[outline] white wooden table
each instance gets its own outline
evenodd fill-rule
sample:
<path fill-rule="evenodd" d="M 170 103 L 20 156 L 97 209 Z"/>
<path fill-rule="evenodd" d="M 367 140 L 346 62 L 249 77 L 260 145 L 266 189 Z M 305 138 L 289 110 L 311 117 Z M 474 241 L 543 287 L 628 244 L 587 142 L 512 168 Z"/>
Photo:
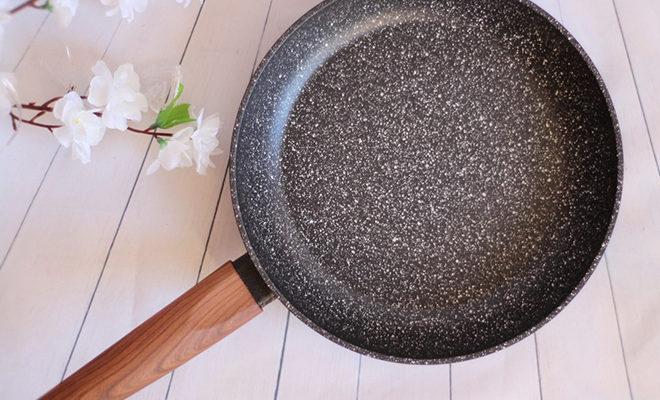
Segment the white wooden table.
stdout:
<path fill-rule="evenodd" d="M 158 147 L 145 136 L 112 133 L 94 150 L 92 164 L 83 167 L 44 132 L 26 127 L 8 146 L 9 131 L 0 131 L 0 399 L 31 399 L 41 394 L 154 313 L 228 259 L 242 255 L 244 249 L 234 223 L 225 175 L 233 120 L 253 67 L 283 31 L 319 0 L 212 0 L 183 9 L 173 1 L 157 0 L 131 24 L 105 16 L 97 0 L 81 0 L 78 18 L 65 30 L 43 12 L 33 10 L 23 13 L 9 25 L 0 69 L 15 70 L 24 99 L 42 100 L 61 94 L 70 83 L 84 90 L 94 62 L 101 57 L 113 66 L 130 61 L 143 71 L 151 66 L 184 65 L 188 100 L 219 112 L 225 122 L 221 143 L 225 153 L 216 159 L 217 168 L 202 178 L 189 170 L 145 176 L 145 163 L 154 157 Z M 278 302 L 267 307 L 264 314 L 228 339 L 134 397 L 146 399 L 618 399 L 660 399 L 660 73 L 660 2 L 656 0 L 536 0 L 538 4 L 564 23 L 587 50 L 602 73 L 611 92 L 622 128 L 625 156 L 625 184 L 619 220 L 606 256 L 587 286 L 559 316 L 533 336 L 512 347 L 488 357 L 454 365 L 421 367 L 390 364 L 359 356 L 324 339 L 289 314 Z M 72 51 L 73 64 L 61 63 L 64 44 Z"/>

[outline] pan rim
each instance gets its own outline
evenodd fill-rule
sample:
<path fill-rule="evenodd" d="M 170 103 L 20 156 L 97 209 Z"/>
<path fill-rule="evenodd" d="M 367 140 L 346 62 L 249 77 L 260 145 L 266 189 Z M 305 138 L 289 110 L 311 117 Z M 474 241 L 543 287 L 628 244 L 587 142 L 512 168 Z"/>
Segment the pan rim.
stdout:
<path fill-rule="evenodd" d="M 289 302 L 270 279 L 267 272 L 262 266 L 252 246 L 242 219 L 242 214 L 238 201 L 236 172 L 237 166 L 235 161 L 238 142 L 237 138 L 241 128 L 245 109 L 251 98 L 254 89 L 261 75 L 273 57 L 292 34 L 298 30 L 305 22 L 337 0 L 323 0 L 294 22 L 278 39 L 264 56 L 252 74 L 238 111 L 232 135 L 229 164 L 230 190 L 234 215 L 244 245 L 258 272 L 269 288 L 289 311 L 319 334 L 343 347 L 360 354 L 386 361 L 407 364 L 427 365 L 455 363 L 482 357 L 511 346 L 532 335 L 554 318 L 570 303 L 583 288 L 591 277 L 603 257 L 613 232 L 618 217 L 623 189 L 624 173 L 623 147 L 620 127 L 612 98 L 600 72 L 586 51 L 572 34 L 555 18 L 531 0 L 510 0 L 524 6 L 542 17 L 559 31 L 578 52 L 596 80 L 607 105 L 614 132 L 617 158 L 617 185 L 612 212 L 606 233 L 598 252 L 580 280 L 562 302 L 547 315 L 533 326 L 500 344 L 470 353 L 451 357 L 423 359 L 390 355 L 364 348 L 340 338 L 314 322 Z"/>

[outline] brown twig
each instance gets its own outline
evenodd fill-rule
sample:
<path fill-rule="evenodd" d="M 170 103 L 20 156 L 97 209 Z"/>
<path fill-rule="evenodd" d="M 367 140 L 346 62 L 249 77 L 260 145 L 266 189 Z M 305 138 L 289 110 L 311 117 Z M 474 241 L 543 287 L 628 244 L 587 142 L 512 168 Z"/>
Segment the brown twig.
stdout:
<path fill-rule="evenodd" d="M 42 106 L 46 107 L 51 105 L 53 103 L 61 99 L 63 97 L 59 96 L 57 97 L 55 97 L 45 102 Z M 85 96 L 81 96 L 82 101 L 88 98 Z"/>
<path fill-rule="evenodd" d="M 29 119 L 24 119 L 19 117 L 13 113 L 10 113 L 14 130 L 17 130 L 17 122 L 19 122 L 38 127 L 47 129 L 52 133 L 54 129 L 60 128 L 63 125 L 54 125 L 37 122 L 37 120 L 47 113 L 51 113 L 55 110 L 52 106 L 53 103 L 63 98 L 62 97 L 55 97 L 38 106 L 35 102 L 20 105 L 20 109 L 39 112 Z M 132 132 L 157 137 L 169 137 L 173 136 L 173 133 L 167 132 L 157 132 L 157 128 L 151 128 L 141 129 L 130 127 L 126 129 Z M 101 117 L 102 113 L 96 111 L 95 115 Z M 82 96 L 81 99 L 86 99 L 86 96 Z"/>
<path fill-rule="evenodd" d="M 38 1 L 36 0 L 28 0 L 18 5 L 8 12 L 12 15 L 17 13 L 27 8 L 34 8 L 41 9 L 45 7 L 42 5 L 37 5 Z"/>
<path fill-rule="evenodd" d="M 54 129 L 60 128 L 63 125 L 56 125 L 44 124 L 37 122 L 33 120 L 28 120 L 21 118 L 17 116 L 12 112 L 10 112 L 10 115 L 12 120 L 12 124 L 14 128 L 15 131 L 17 127 L 17 122 L 19 122 L 31 125 L 38 127 L 44 128 L 48 130 L 52 133 Z"/>
<path fill-rule="evenodd" d="M 35 121 L 46 113 L 45 111 L 42 111 L 32 117 L 30 120 L 30 122 L 34 122 Z"/>
<path fill-rule="evenodd" d="M 49 112 L 53 112 L 53 108 L 48 106 L 41 105 L 37 105 L 33 103 L 26 103 L 28 104 L 24 104 L 20 105 L 20 108 L 26 110 L 34 111 Z"/>
<path fill-rule="evenodd" d="M 126 130 L 136 133 L 149 135 L 157 137 L 171 137 L 175 134 L 172 133 L 166 132 L 157 132 L 156 129 L 149 128 L 142 130 L 137 129 L 129 126 Z"/>

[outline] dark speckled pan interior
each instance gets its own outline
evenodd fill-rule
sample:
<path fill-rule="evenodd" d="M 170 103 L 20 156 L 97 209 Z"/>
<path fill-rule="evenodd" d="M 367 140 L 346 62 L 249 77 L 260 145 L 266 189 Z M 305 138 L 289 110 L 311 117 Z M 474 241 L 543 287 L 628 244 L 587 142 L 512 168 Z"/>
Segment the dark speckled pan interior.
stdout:
<path fill-rule="evenodd" d="M 319 332 L 349 348 L 373 356 L 399 362 L 432 363 L 456 361 L 486 354 L 523 338 L 556 314 L 580 289 L 597 264 L 614 223 L 622 182 L 622 163 L 619 133 L 612 106 L 600 77 L 582 49 L 558 23 L 524 0 L 400 1 L 338 0 L 323 2 L 294 25 L 267 55 L 249 86 L 235 127 L 231 171 L 232 193 L 239 226 L 253 260 L 271 288 L 296 315 Z"/>

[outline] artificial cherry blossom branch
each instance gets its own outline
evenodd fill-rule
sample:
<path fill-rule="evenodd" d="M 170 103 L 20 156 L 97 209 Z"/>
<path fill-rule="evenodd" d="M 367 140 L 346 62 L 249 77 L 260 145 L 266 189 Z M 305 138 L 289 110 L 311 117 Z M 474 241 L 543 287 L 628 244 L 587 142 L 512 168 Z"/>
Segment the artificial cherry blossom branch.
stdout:
<path fill-rule="evenodd" d="M 33 111 L 37 111 L 39 112 L 29 119 L 22 118 L 10 111 L 10 116 L 12 120 L 13 129 L 16 130 L 18 122 L 33 126 L 47 129 L 52 133 L 54 129 L 63 127 L 63 125 L 45 124 L 36 121 L 48 113 L 53 113 L 54 109 L 50 106 L 63 98 L 59 96 L 51 99 L 40 105 L 38 105 L 34 102 L 23 104 L 18 107 L 23 110 Z M 127 126 L 127 130 L 135 133 L 148 135 L 158 137 L 172 137 L 175 133 L 165 132 L 158 132 L 156 127 L 149 127 L 144 129 L 140 129 L 129 126 Z M 95 112 L 94 115 L 102 118 L 102 112 Z M 81 100 L 86 100 L 87 96 L 81 96 Z"/>
<path fill-rule="evenodd" d="M 129 122 L 139 122 L 149 109 L 147 98 L 140 90 L 140 80 L 131 63 L 122 65 L 112 73 L 103 61 L 99 61 L 92 69 L 94 76 L 90 83 L 88 96 L 81 96 L 72 90 L 63 96 L 52 98 L 41 104 L 30 102 L 18 105 L 16 92 L 12 83 L 5 78 L 0 79 L 0 115 L 9 115 L 15 130 L 19 122 L 48 130 L 65 148 L 71 148 L 73 157 L 84 163 L 90 162 L 92 148 L 100 144 L 108 129 L 137 133 L 154 137 L 159 145 L 158 157 L 149 167 L 146 173 L 151 174 L 162 168 L 168 170 L 195 165 L 198 173 L 204 174 L 208 167 L 214 167 L 211 156 L 218 154 L 220 121 L 216 114 L 205 118 L 203 109 L 194 119 L 191 115 L 189 103 L 179 103 L 185 86 L 178 83 L 173 97 L 158 113 L 153 123 L 148 128 L 142 129 L 129 126 Z M 39 120 L 48 114 L 62 124 L 43 123 Z M 35 112 L 31 119 L 15 113 L 15 109 Z M 183 125 L 187 126 L 174 133 L 161 131 Z"/>
<path fill-rule="evenodd" d="M 13 129 L 16 130 L 17 128 L 17 123 L 19 122 L 47 129 L 52 133 L 54 129 L 61 127 L 61 125 L 44 124 L 36 122 L 36 120 L 44 115 L 48 112 L 54 111 L 50 105 L 62 98 L 60 97 L 56 97 L 47 101 L 41 105 L 37 105 L 33 102 L 27 104 L 23 104 L 19 107 L 24 110 L 39 111 L 31 119 L 27 120 L 20 117 L 11 112 L 10 113 L 12 124 Z"/>
<path fill-rule="evenodd" d="M 160 137 L 170 137 L 174 136 L 174 133 L 164 132 L 158 132 L 156 128 L 151 128 L 151 127 L 141 130 L 134 128 L 133 128 L 129 126 L 127 130 L 135 133 L 144 134 L 153 136 L 157 138 Z"/>
<path fill-rule="evenodd" d="M 48 129 L 51 133 L 56 129 L 62 127 L 62 125 L 57 125 L 43 124 L 35 121 L 36 117 L 29 120 L 24 119 L 19 117 L 12 112 L 10 114 L 13 129 L 16 130 L 18 126 L 18 122 L 27 124 L 42 128 Z"/>
<path fill-rule="evenodd" d="M 77 12 L 79 0 L 27 0 L 8 11 L 0 9 L 0 14 L 14 15 L 28 8 L 33 8 L 47 10 L 55 14 L 60 22 L 64 26 L 68 26 Z M 134 19 L 135 13 L 139 13 L 144 12 L 147 6 L 147 0 L 101 0 L 102 5 L 109 7 L 106 13 L 108 16 L 120 14 L 122 18 L 130 22 Z M 189 6 L 191 0 L 175 0 L 179 3 L 182 4 L 184 8 Z"/>
<path fill-rule="evenodd" d="M 8 14 L 12 15 L 17 13 L 27 8 L 34 8 L 41 9 L 45 8 L 47 2 L 43 5 L 37 5 L 38 1 L 36 0 L 28 0 L 23 3 L 18 5 L 9 11 Z"/>
<path fill-rule="evenodd" d="M 24 124 L 47 129 L 52 133 L 54 129 L 63 127 L 63 125 L 45 124 L 36 121 L 48 112 L 52 112 L 52 109 L 48 110 L 43 110 L 31 118 L 27 119 L 21 118 L 12 112 L 10 114 L 12 121 L 13 130 L 17 130 L 19 122 Z M 142 134 L 157 137 L 170 137 L 174 136 L 174 133 L 166 132 L 158 132 L 156 128 L 152 128 L 140 129 L 129 126 L 128 125 L 127 130 L 134 133 Z M 37 107 L 31 108 L 24 107 L 30 105 L 23 105 L 22 108 L 30 110 L 37 110 Z M 97 116 L 101 117 L 102 113 L 93 113 Z"/>

